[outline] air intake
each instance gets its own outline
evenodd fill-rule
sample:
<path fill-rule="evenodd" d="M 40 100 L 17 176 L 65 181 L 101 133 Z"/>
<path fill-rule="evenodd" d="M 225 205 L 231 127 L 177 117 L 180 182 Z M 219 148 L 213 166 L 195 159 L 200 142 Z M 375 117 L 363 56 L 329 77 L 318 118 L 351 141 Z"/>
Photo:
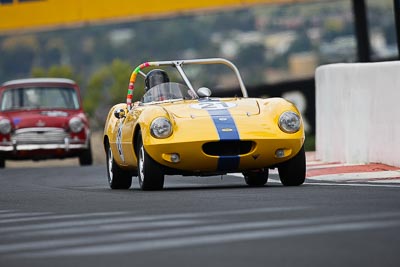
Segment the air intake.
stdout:
<path fill-rule="evenodd" d="M 202 148 L 203 148 L 203 152 L 208 155 L 215 156 L 232 156 L 246 154 L 250 152 L 253 146 L 253 142 L 251 141 L 221 141 L 217 142 L 213 142 L 205 143 Z"/>

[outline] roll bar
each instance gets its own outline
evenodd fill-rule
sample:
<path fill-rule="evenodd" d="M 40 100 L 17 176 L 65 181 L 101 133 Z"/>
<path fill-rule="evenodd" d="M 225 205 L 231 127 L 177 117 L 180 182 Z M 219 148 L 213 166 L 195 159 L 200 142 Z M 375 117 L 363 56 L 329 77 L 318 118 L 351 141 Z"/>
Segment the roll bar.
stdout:
<path fill-rule="evenodd" d="M 231 61 L 221 58 L 209 58 L 205 59 L 201 59 L 181 60 L 163 61 L 147 62 L 143 63 L 134 69 L 130 77 L 128 89 L 126 102 L 129 109 L 132 102 L 133 92 L 134 88 L 134 84 L 138 73 L 145 77 L 146 75 L 141 71 L 147 67 L 166 66 L 171 66 L 177 68 L 178 71 L 188 87 L 196 95 L 197 95 L 190 81 L 185 73 L 183 69 L 183 65 L 187 65 L 194 64 L 192 65 L 218 64 L 222 64 L 227 66 L 233 70 L 238 80 L 243 97 L 248 97 L 247 91 L 242 79 L 239 71 L 235 65 Z"/>

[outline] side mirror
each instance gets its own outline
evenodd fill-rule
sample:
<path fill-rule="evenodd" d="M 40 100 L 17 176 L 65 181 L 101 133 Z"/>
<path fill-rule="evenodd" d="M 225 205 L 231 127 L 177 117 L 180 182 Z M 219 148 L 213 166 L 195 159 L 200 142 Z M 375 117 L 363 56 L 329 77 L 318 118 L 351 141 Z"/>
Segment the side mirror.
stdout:
<path fill-rule="evenodd" d="M 201 97 L 207 97 L 211 96 L 211 90 L 209 88 L 205 87 L 202 87 L 197 90 L 197 94 Z"/>
<path fill-rule="evenodd" d="M 123 109 L 116 109 L 114 112 L 114 116 L 118 119 L 124 118 L 126 117 L 125 110 Z"/>

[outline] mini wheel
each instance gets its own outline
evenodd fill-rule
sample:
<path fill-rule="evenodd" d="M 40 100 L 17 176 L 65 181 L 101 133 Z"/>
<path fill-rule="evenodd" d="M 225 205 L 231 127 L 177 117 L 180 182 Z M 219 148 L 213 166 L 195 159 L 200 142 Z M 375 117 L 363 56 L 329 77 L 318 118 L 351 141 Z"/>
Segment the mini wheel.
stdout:
<path fill-rule="evenodd" d="M 79 162 L 81 166 L 86 166 L 91 165 L 93 164 L 93 160 L 91 148 L 91 144 L 89 140 L 89 143 L 88 148 L 83 151 L 79 156 Z"/>

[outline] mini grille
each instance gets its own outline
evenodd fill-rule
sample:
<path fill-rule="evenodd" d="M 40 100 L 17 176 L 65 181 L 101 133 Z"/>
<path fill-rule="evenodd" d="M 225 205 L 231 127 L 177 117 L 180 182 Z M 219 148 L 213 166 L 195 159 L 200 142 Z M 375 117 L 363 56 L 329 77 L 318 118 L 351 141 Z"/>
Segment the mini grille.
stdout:
<path fill-rule="evenodd" d="M 246 154 L 250 152 L 253 146 L 253 142 L 251 141 L 221 141 L 217 142 L 212 142 L 206 143 L 203 145 L 203 149 L 204 153 L 209 155 L 216 156 L 232 156 Z"/>
<path fill-rule="evenodd" d="M 55 128 L 48 128 L 50 129 L 42 128 L 38 129 L 37 127 L 32 129 L 24 129 L 20 131 L 18 129 L 12 137 L 12 140 L 15 140 L 17 144 L 63 144 L 65 138 L 69 136 L 63 129 Z"/>

